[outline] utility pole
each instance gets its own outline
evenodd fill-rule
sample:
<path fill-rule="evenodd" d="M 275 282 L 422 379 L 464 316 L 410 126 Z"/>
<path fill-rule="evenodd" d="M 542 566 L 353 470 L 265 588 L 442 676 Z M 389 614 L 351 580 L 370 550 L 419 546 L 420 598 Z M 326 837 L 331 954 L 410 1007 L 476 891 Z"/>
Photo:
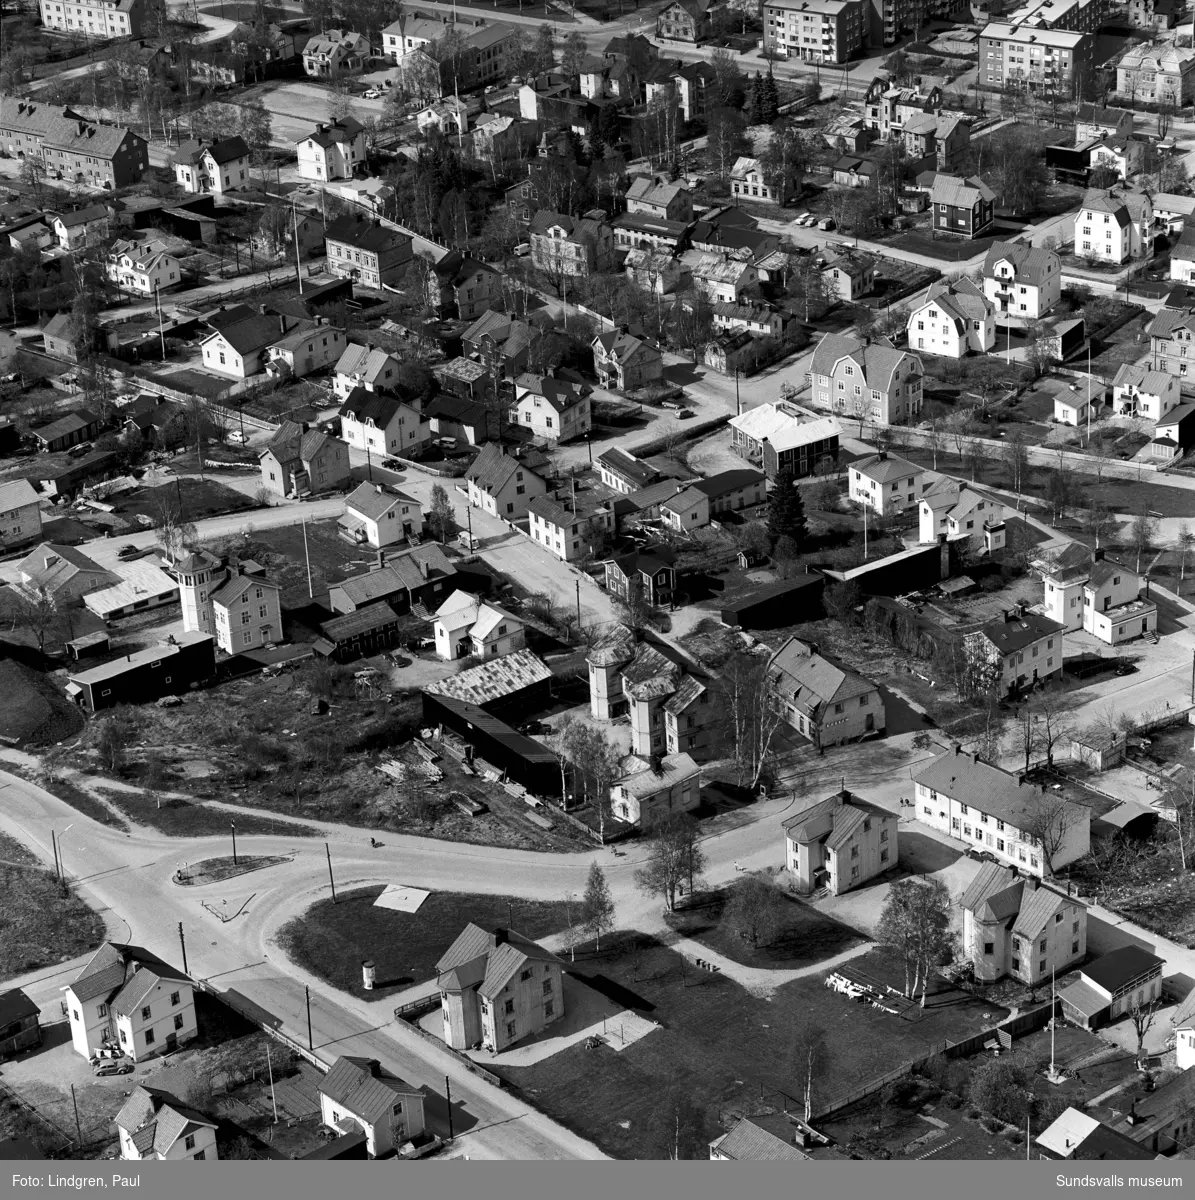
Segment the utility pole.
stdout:
<path fill-rule="evenodd" d="M 163 319 L 160 298 L 160 287 L 155 283 L 155 297 L 159 322 L 159 326 L 160 346 L 162 361 L 165 362 L 166 354 L 164 339 Z"/>
<path fill-rule="evenodd" d="M 372 462 L 370 448 L 368 441 L 366 438 L 365 447 L 367 455 L 367 478 L 369 482 L 372 482 Z"/>
<path fill-rule="evenodd" d="M 305 992 L 308 1032 L 308 1041 L 309 1051 L 313 1051 L 313 1042 L 311 1017 L 310 990 L 308 985 L 305 985 Z"/>
<path fill-rule="evenodd" d="M 313 598 L 313 584 L 308 544 L 307 533 L 307 525 L 305 517 L 302 523 L 303 540 L 309 593 L 309 598 Z"/>
<path fill-rule="evenodd" d="M 75 1086 L 72 1082 L 71 1087 L 71 1094 L 79 1146 L 82 1147 L 83 1141 Z"/>
<path fill-rule="evenodd" d="M 333 904 L 337 903 L 334 878 L 331 860 L 329 843 L 326 840 L 325 845 Z"/>
<path fill-rule="evenodd" d="M 576 607 L 578 630 L 579 632 L 582 618 L 581 613 L 580 588 L 579 579 L 575 581 L 576 595 Z"/>
<path fill-rule="evenodd" d="M 178 935 L 179 935 L 184 974 L 189 975 L 184 933 L 183 924 L 180 920 L 178 924 Z"/>
<path fill-rule="evenodd" d="M 269 1080 L 274 1117 L 274 1123 L 277 1124 L 278 1120 L 274 1083 L 272 1075 L 272 1060 L 270 1052 L 269 1038 L 266 1041 Z"/>
<path fill-rule="evenodd" d="M 293 194 L 292 196 L 293 238 L 296 262 L 296 269 L 299 292 L 301 296 L 303 293 L 303 283 L 300 248 L 298 234 L 297 209 L 295 205 L 295 200 Z"/>
<path fill-rule="evenodd" d="M 51 829 L 52 847 L 57 881 L 61 884 L 63 881 L 62 871 L 59 857 L 55 832 Z M 1193 694 L 1195 694 L 1195 663 L 1193 663 Z M 1193 658 L 1195 658 L 1195 652 L 1193 652 Z"/>
<path fill-rule="evenodd" d="M 735 371 L 736 405 L 736 416 L 741 415 L 741 404 L 739 378 L 739 369 L 736 364 Z"/>
<path fill-rule="evenodd" d="M 239 863 L 236 846 L 236 832 L 235 821 L 231 821 L 230 824 L 232 836 L 232 843 L 234 866 L 240 865 Z"/>
<path fill-rule="evenodd" d="M 453 1131 L 453 1121 L 451 1095 L 450 1077 L 446 1075 L 445 1077 L 448 1120 L 448 1140 L 452 1141 L 454 1136 Z"/>

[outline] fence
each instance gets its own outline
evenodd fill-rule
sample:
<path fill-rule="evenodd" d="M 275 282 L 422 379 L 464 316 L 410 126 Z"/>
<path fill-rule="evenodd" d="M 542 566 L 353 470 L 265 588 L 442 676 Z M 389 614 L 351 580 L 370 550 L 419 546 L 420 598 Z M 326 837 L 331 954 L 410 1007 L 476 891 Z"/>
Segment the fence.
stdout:
<path fill-rule="evenodd" d="M 285 1034 L 276 1026 L 270 1023 L 273 1018 L 271 1014 L 232 992 L 218 990 L 205 980 L 198 978 L 195 982 L 197 988 L 213 997 L 259 1028 L 268 1036 L 289 1048 L 321 1071 L 327 1072 L 328 1066 L 319 1056 L 297 1041 Z"/>
<path fill-rule="evenodd" d="M 1000 1041 L 1002 1033 L 1011 1038 L 1043 1027 L 1049 1022 L 1057 1001 L 1052 1001 L 1039 1007 L 1004 1021 L 957 1042 L 944 1041 L 942 1047 L 918 1059 L 910 1061 L 882 1075 L 869 1080 L 865 1085 L 846 1093 L 841 1093 L 813 1114 L 812 1121 L 824 1120 L 845 1108 L 879 1091 L 888 1084 L 925 1068 L 931 1060 L 941 1055 L 947 1058 L 963 1057 L 977 1052 L 993 1039 Z"/>
<path fill-rule="evenodd" d="M 501 1078 L 487 1071 L 474 1062 L 466 1055 L 448 1046 L 439 1038 L 423 1029 L 417 1024 L 404 1018 L 399 1018 L 406 1027 L 417 1034 L 422 1038 L 450 1055 L 469 1071 L 493 1086 L 501 1088 L 504 1084 Z"/>

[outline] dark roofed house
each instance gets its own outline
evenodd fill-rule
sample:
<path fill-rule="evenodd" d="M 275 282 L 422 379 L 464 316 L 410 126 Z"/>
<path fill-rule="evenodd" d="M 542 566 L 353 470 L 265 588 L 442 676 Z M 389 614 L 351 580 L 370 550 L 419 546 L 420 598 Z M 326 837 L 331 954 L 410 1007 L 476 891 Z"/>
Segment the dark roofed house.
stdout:
<path fill-rule="evenodd" d="M 1152 1160 L 1156 1155 L 1125 1134 L 1103 1123 L 1090 1114 L 1073 1107 L 1069 1107 L 1034 1139 L 1041 1158 L 1055 1160 L 1090 1161 L 1106 1160 L 1117 1161 Z"/>
<path fill-rule="evenodd" d="M 0 993 L 0 1061 L 40 1045 L 42 1040 L 39 1021 L 39 1007 L 19 988 Z"/>
<path fill-rule="evenodd" d="M 470 504 L 509 521 L 517 521 L 527 517 L 531 501 L 546 494 L 547 484 L 543 474 L 532 467 L 523 457 L 505 453 L 499 444 L 490 442 L 486 444 L 466 473 Z"/>
<path fill-rule="evenodd" d="M 884 730 L 886 725 L 885 708 L 881 692 L 875 684 L 820 654 L 816 645 L 791 637 L 768 660 L 768 675 L 774 680 L 789 724 L 819 747 L 853 741 Z"/>
<path fill-rule="evenodd" d="M 259 457 L 262 484 L 276 495 L 300 497 L 311 494 L 345 489 L 350 481 L 351 469 L 347 443 L 317 429 L 313 430 L 291 421 L 284 421 Z"/>
<path fill-rule="evenodd" d="M 490 302 L 501 293 L 502 273 L 494 267 L 458 250 L 453 250 L 436 262 L 428 273 L 428 300 L 440 318 L 455 316 L 461 320 L 474 321 L 490 307 Z"/>
<path fill-rule="evenodd" d="M 355 213 L 346 213 L 328 225 L 325 234 L 328 267 L 332 274 L 349 278 L 368 288 L 381 289 L 383 284 L 396 285 L 412 256 L 412 240 L 410 236 L 384 225 L 376 218 L 371 219 Z"/>
<path fill-rule="evenodd" d="M 799 1161 L 843 1158 L 842 1153 L 832 1146 L 826 1136 L 819 1133 L 791 1112 L 772 1112 L 739 1118 L 730 1131 L 711 1142 L 709 1148 L 711 1161 L 744 1161 L 748 1162 Z"/>
<path fill-rule="evenodd" d="M 1129 1012 L 1135 1006 L 1148 1004 L 1160 996 L 1164 960 L 1135 945 L 1129 945 L 1110 952 L 1078 969 L 1079 978 L 1057 993 L 1063 1015 L 1073 1023 L 1085 1028 L 1095 1028 L 1112 1022 Z"/>
<path fill-rule="evenodd" d="M 125 1160 L 178 1161 L 192 1160 L 215 1161 L 219 1158 L 216 1137 L 217 1121 L 188 1105 L 163 1089 L 142 1084 L 133 1090 L 115 1118 L 119 1136 L 121 1158 Z"/>
<path fill-rule="evenodd" d="M 629 452 L 617 447 L 612 447 L 599 456 L 596 463 L 602 483 L 626 496 L 654 484 L 659 480 L 660 474 L 653 466 L 637 458 Z"/>
<path fill-rule="evenodd" d="M 403 1143 L 420 1136 L 425 1131 L 424 1094 L 395 1076 L 375 1060 L 341 1055 L 319 1083 L 320 1108 L 322 1123 L 346 1136 L 360 1131 L 365 1135 L 368 1157 L 382 1157 L 400 1148 Z"/>
<path fill-rule="evenodd" d="M 966 178 L 939 172 L 934 178 L 930 194 L 930 200 L 934 230 L 962 235 L 971 238 L 981 237 L 994 220 L 995 193 L 977 176 Z"/>
<path fill-rule="evenodd" d="M 1005 612 L 1004 616 L 988 623 L 979 630 L 964 636 L 964 649 L 968 659 L 976 669 L 984 672 L 1001 692 L 1016 693 L 1061 673 L 1063 668 L 1064 627 L 1057 622 L 1017 605 Z"/>
<path fill-rule="evenodd" d="M 107 663 L 70 674 L 66 690 L 68 697 L 91 713 L 122 704 L 148 703 L 162 696 L 185 694 L 190 688 L 213 678 L 215 674 L 215 641 L 211 635 L 194 631 L 168 635 L 168 641 L 139 650 Z"/>
<path fill-rule="evenodd" d="M 675 554 L 666 546 L 652 546 L 608 560 L 605 564 L 605 587 L 613 595 L 627 601 L 633 595 L 640 596 L 646 604 L 655 607 L 671 604 L 676 583 Z"/>
<path fill-rule="evenodd" d="M 400 636 L 400 618 L 386 602 L 375 602 L 356 608 L 348 614 L 336 617 L 319 625 L 322 637 L 313 644 L 316 651 L 339 662 L 347 662 L 359 657 L 379 653 L 396 645 Z"/>
<path fill-rule="evenodd" d="M 60 452 L 69 448 L 91 440 L 97 435 L 101 427 L 100 419 L 86 409 L 80 409 L 63 416 L 47 425 L 31 430 L 30 435 L 38 444 L 39 451 L 49 453 Z"/>
<path fill-rule="evenodd" d="M 387 603 L 399 616 L 422 609 L 427 620 L 447 595 L 458 571 L 437 543 L 429 542 L 399 553 L 383 552 L 380 556 L 382 565 L 361 575 L 353 576 L 329 588 L 329 602 L 334 612 L 340 615 L 350 614 L 365 606 L 381 601 Z"/>

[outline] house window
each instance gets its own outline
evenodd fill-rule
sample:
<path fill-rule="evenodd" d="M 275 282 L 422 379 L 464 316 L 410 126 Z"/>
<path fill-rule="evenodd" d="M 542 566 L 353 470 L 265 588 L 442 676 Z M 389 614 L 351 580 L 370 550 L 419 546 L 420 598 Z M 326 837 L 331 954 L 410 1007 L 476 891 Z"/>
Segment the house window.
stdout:
<path fill-rule="evenodd" d="M 1079 940 L 1072 941 L 1072 955 L 1077 955 L 1079 952 Z"/>
<path fill-rule="evenodd" d="M 125 1029 L 119 1029 L 119 1040 L 122 1045 L 127 1045 L 127 1035 Z M 77 1020 L 77 1013 L 76 1018 Z"/>
<path fill-rule="evenodd" d="M 880 857 L 880 862 L 884 863 L 888 862 L 889 858 L 889 853 L 887 849 L 883 849 L 885 850 L 881 850 Z"/>
<path fill-rule="evenodd" d="M 156 1039 L 155 1031 L 152 1028 L 145 1031 L 145 1042 L 147 1046 L 153 1045 Z"/>
<path fill-rule="evenodd" d="M 506 999 L 504 1006 L 504 1015 L 512 1015 L 514 1011 L 514 1003 L 513 999 Z"/>
<path fill-rule="evenodd" d="M 108 1016 L 108 1008 L 106 1004 L 101 1004 L 97 1006 L 97 1015 L 102 1018 Z M 77 1020 L 77 1013 L 76 1018 Z"/>
<path fill-rule="evenodd" d="M 176 1014 L 173 1019 L 175 1031 L 183 1029 L 185 1023 L 182 1014 Z"/>
<path fill-rule="evenodd" d="M 526 969 L 521 973 L 520 980 L 524 982 L 530 979 L 532 974 L 531 969 Z"/>
<path fill-rule="evenodd" d="M 187 1151 L 192 1151 L 195 1147 L 195 1135 L 186 1135 L 184 1142 L 184 1146 Z"/>
<path fill-rule="evenodd" d="M 859 849 L 857 845 L 853 845 L 851 848 L 851 853 L 850 857 L 853 859 L 857 859 L 859 855 Z"/>
<path fill-rule="evenodd" d="M 553 987 L 553 982 L 550 978 L 545 980 L 544 981 L 542 987 L 543 994 L 547 995 L 551 994 Z"/>
<path fill-rule="evenodd" d="M 506 1027 L 507 1037 L 513 1039 L 516 1035 L 516 1023 L 512 1021 L 513 1022 L 508 1022 Z"/>
<path fill-rule="evenodd" d="M 992 955 L 994 952 L 994 942 L 984 942 L 984 955 Z"/>
<path fill-rule="evenodd" d="M 544 1003 L 544 1013 L 545 1017 L 552 1017 L 554 1014 L 554 1002 L 550 1000 Z"/>
<path fill-rule="evenodd" d="M 141 1008 L 141 1020 L 149 1020 L 151 1017 L 151 1009 L 148 1005 Z"/>
<path fill-rule="evenodd" d="M 180 993 L 176 991 L 170 995 L 170 1002 L 172 1006 L 178 1006 L 180 1003 Z"/>
<path fill-rule="evenodd" d="M 397 1116 L 398 1115 L 402 1115 L 403 1107 L 401 1102 L 394 1104 L 392 1110 L 392 1114 Z"/>

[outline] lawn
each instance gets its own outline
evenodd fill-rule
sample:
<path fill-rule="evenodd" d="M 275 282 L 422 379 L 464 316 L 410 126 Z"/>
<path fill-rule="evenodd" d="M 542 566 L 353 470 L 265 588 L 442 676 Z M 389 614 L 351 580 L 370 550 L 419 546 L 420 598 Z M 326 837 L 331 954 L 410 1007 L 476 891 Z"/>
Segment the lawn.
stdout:
<path fill-rule="evenodd" d="M 136 824 L 146 826 L 172 837 L 206 837 L 230 834 L 231 823 L 235 821 L 238 834 L 295 837 L 319 837 L 319 830 L 283 820 L 231 812 L 224 809 L 211 808 L 204 804 L 175 798 L 161 800 L 160 805 L 154 795 L 147 793 L 134 793 L 105 788 L 100 790 L 105 799 Z"/>
<path fill-rule="evenodd" d="M 80 731 L 84 724 L 83 715 L 47 677 L 12 659 L 0 660 L 0 734 L 9 745 L 42 746 L 68 739 Z"/>
<path fill-rule="evenodd" d="M 564 929 L 567 920 L 562 903 L 531 901 L 514 897 L 432 892 L 414 914 L 375 906 L 374 902 L 384 889 L 379 885 L 341 893 L 336 904 L 329 899 L 318 902 L 280 931 L 278 942 L 299 965 L 345 991 L 375 1000 L 434 976 L 436 963 L 470 921 L 484 928 L 510 927 L 534 941 Z M 362 987 L 361 962 L 372 959 L 377 969 L 377 985 L 367 994 Z"/>
<path fill-rule="evenodd" d="M 722 919 L 728 896 L 726 891 L 704 894 L 698 904 L 667 915 L 666 920 L 675 931 L 734 961 L 753 967 L 772 968 L 792 968 L 818 962 L 847 950 L 862 940 L 856 931 L 809 906 L 795 896 L 780 893 L 784 902 L 784 914 L 774 938 L 755 947 Z"/>
<path fill-rule="evenodd" d="M 186 478 L 180 478 L 171 483 L 154 488 L 141 489 L 119 499 L 118 511 L 123 514 L 149 517 L 157 521 L 164 505 L 174 512 L 181 501 L 182 518 L 187 521 L 197 521 L 208 517 L 250 510 L 255 507 L 254 503 L 242 493 L 213 480 Z"/>
<path fill-rule="evenodd" d="M 36 857 L 17 841 L 0 832 L 0 894 L 6 898 L 0 909 L 0 980 L 6 980 L 30 971 L 71 959 L 96 947 L 104 936 L 104 921 L 71 892 L 63 896 L 52 871 L 45 869 Z"/>
<path fill-rule="evenodd" d="M 997 1020 L 1004 1010 L 952 992 L 931 993 L 929 1008 L 913 1010 L 912 1020 L 854 1005 L 824 986 L 821 972 L 779 987 L 769 1000 L 754 996 L 725 975 L 700 972 L 675 952 L 644 934 L 619 934 L 602 954 L 585 954 L 568 970 L 606 995 L 658 1022 L 662 1027 L 621 1052 L 573 1046 L 536 1065 L 525 1067 L 490 1066 L 544 1112 L 620 1159 L 667 1158 L 679 1119 L 683 1157 L 708 1158 L 708 1142 L 723 1132 L 722 1113 L 755 1111 L 763 1101 L 779 1104 L 781 1095 L 800 1096 L 798 1048 L 805 1033 L 818 1031 L 826 1043 L 825 1067 L 814 1085 L 813 1105 L 815 1112 L 832 1094 L 858 1087 L 878 1074 L 928 1054 L 945 1039 L 956 1040 L 987 1025 L 985 1011 Z M 895 978 L 901 969 L 885 951 L 873 951 L 851 964 L 874 977 Z"/>

